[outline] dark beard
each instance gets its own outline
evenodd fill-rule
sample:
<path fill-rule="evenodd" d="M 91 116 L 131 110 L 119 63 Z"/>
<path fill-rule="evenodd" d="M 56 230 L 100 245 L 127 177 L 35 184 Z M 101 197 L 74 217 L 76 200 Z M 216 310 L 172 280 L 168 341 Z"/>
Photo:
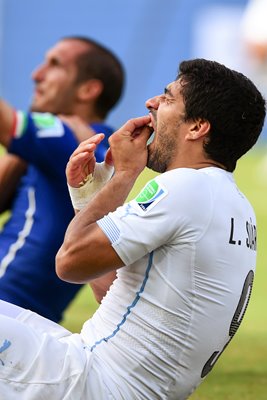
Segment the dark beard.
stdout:
<path fill-rule="evenodd" d="M 153 141 L 148 147 L 148 154 L 147 167 L 158 173 L 165 173 L 172 161 L 175 156 L 177 149 L 177 145 L 175 140 L 168 136 L 164 134 L 159 134 L 155 143 Z M 154 147 L 153 144 L 154 143 Z"/>
<path fill-rule="evenodd" d="M 157 149 L 152 152 L 151 152 L 149 146 L 148 148 L 148 152 L 147 167 L 152 170 L 159 173 L 163 173 L 166 171 L 167 167 L 167 162 L 166 158 L 165 160 L 160 159 L 162 158 L 160 153 Z"/>

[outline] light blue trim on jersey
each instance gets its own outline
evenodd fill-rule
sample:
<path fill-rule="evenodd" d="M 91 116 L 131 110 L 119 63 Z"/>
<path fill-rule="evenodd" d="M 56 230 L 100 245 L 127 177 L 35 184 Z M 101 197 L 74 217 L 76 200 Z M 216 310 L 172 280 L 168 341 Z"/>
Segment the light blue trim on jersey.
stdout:
<path fill-rule="evenodd" d="M 136 296 L 133 301 L 131 305 L 127 307 L 127 310 L 123 316 L 121 322 L 117 323 L 117 328 L 108 336 L 103 338 L 98 341 L 90 348 L 91 352 L 100 344 L 103 342 L 108 342 L 108 340 L 112 339 L 119 331 L 122 326 L 126 321 L 131 312 L 132 308 L 134 308 L 137 304 L 140 298 L 141 293 L 144 291 L 147 282 L 149 277 L 149 273 L 151 269 L 152 265 L 153 256 L 154 252 L 150 252 L 149 257 L 148 264 L 146 269 L 144 279 L 140 288 L 140 289 L 136 294 Z"/>
<path fill-rule="evenodd" d="M 109 239 L 112 244 L 116 242 L 119 239 L 120 235 L 120 230 L 109 216 L 105 216 L 100 220 L 97 221 L 97 223 L 101 229 L 105 232 L 106 235 Z"/>

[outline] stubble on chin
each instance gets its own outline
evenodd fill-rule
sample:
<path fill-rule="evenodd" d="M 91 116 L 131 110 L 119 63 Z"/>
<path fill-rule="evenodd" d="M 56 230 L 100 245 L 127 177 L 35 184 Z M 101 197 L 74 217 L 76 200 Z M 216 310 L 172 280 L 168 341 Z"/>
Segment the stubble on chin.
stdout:
<path fill-rule="evenodd" d="M 37 108 L 35 105 L 36 104 L 31 104 L 29 108 L 30 112 L 39 112 L 38 106 Z"/>
<path fill-rule="evenodd" d="M 147 167 L 152 170 L 158 173 L 161 173 L 165 172 L 167 167 L 166 160 L 162 160 L 162 158 L 160 152 L 156 149 L 152 150 L 151 148 L 152 147 L 148 148 L 148 154 Z"/>
<path fill-rule="evenodd" d="M 31 112 L 45 112 L 47 111 L 43 111 L 43 107 L 37 102 L 33 100 L 31 103 L 29 108 Z"/>
<path fill-rule="evenodd" d="M 40 104 L 33 102 L 32 103 L 30 106 L 30 110 L 31 112 L 44 113 L 50 113 L 56 115 L 58 114 L 56 107 L 51 107 L 51 105 L 45 104 Z"/>

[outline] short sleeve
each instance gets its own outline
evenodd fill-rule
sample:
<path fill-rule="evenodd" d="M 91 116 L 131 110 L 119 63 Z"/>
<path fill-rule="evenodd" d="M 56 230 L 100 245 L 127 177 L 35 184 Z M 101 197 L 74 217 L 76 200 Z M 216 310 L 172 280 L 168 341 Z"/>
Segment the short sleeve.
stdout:
<path fill-rule="evenodd" d="M 25 113 L 18 110 L 15 114 L 16 121 L 14 125 L 13 138 L 9 147 L 8 151 L 19 156 L 29 163 L 33 164 L 45 173 L 53 176 L 57 176 L 65 179 L 65 168 L 71 154 L 76 148 L 78 144 L 76 138 L 70 129 L 57 117 L 48 113 Z"/>
<path fill-rule="evenodd" d="M 130 264 L 161 246 L 172 246 L 172 244 L 197 241 L 210 220 L 211 204 L 210 191 L 203 188 L 204 182 L 200 179 L 195 179 L 193 174 L 189 174 L 176 170 L 162 175 L 153 179 L 146 185 L 135 199 L 120 207 L 114 212 L 109 214 L 102 219 L 97 223 L 107 236 L 116 252 L 126 265 Z M 203 210 L 200 214 L 199 208 L 196 208 L 196 198 L 199 206 Z"/>

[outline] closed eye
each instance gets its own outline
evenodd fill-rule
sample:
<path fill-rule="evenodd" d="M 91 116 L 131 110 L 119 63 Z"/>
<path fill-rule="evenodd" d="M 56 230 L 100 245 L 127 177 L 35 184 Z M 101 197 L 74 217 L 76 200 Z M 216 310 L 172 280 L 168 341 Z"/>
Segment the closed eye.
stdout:
<path fill-rule="evenodd" d="M 160 102 L 163 103 L 167 104 L 167 105 L 173 102 L 174 100 L 174 99 L 170 97 L 165 95 L 161 95 L 160 98 Z"/>

